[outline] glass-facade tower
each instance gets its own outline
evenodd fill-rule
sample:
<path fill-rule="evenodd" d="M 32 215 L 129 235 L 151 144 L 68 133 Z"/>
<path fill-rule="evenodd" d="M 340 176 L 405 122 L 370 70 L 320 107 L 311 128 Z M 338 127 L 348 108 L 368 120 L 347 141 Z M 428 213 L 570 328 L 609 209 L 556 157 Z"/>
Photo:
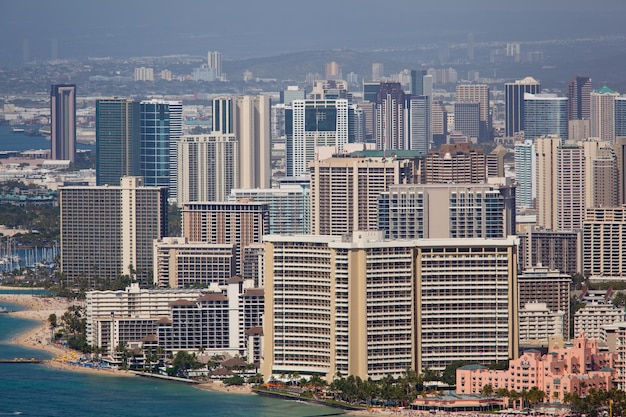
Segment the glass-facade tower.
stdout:
<path fill-rule="evenodd" d="M 120 179 L 124 176 L 141 176 L 140 153 L 140 139 L 141 135 L 140 124 L 140 103 L 127 99 L 112 98 L 114 99 L 102 99 L 96 101 L 96 185 L 120 185 Z"/>
<path fill-rule="evenodd" d="M 534 142 L 535 138 L 547 135 L 557 135 L 564 139 L 568 138 L 568 99 L 565 97 L 559 97 L 554 94 L 535 94 L 525 93 L 524 98 L 524 138 Z"/>
<path fill-rule="evenodd" d="M 141 174 L 144 178 L 145 186 L 162 186 L 169 187 L 171 197 L 175 198 L 177 160 L 176 155 L 177 143 L 182 134 L 182 103 L 177 101 L 150 100 L 140 102 L 141 115 L 140 119 L 141 133 Z"/>

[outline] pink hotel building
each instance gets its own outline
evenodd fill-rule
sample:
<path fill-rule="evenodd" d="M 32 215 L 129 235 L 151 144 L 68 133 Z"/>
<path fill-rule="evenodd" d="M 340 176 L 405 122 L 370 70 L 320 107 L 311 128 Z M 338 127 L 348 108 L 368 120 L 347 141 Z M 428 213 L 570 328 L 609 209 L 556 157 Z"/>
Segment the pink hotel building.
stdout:
<path fill-rule="evenodd" d="M 509 361 L 509 370 L 499 371 L 489 370 L 483 366 L 475 365 L 470 365 L 462 367 L 457 370 L 457 394 L 480 394 L 485 385 L 491 384 L 494 394 L 500 387 L 512 391 L 531 390 L 534 386 L 546 393 L 545 402 L 562 401 L 565 393 L 576 393 L 581 396 L 585 396 L 590 388 L 608 390 L 612 388 L 612 382 L 615 363 L 615 357 L 613 353 L 600 353 L 598 349 L 598 341 L 594 339 L 587 339 L 582 333 L 573 341 L 573 347 L 560 348 L 555 347 L 547 354 L 542 356 L 540 352 L 535 350 L 526 351 L 517 359 Z"/>

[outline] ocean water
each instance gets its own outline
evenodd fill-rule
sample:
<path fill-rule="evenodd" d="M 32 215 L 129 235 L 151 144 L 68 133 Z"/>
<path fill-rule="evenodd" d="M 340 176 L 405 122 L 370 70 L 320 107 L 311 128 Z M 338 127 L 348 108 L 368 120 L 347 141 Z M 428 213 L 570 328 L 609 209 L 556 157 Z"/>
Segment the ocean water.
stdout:
<path fill-rule="evenodd" d="M 235 417 L 252 416 L 271 417 L 275 416 L 294 417 L 335 415 L 341 412 L 335 409 L 298 402 L 278 400 L 255 395 L 227 394 L 204 391 L 191 386 L 165 381 L 158 381 L 137 377 L 98 375 L 59 370 L 39 364 L 0 364 L 0 416 L 11 415 L 46 417 L 74 416 L 79 417 L 169 417 L 182 416 L 186 417 L 229 416 Z M 37 323 L 0 313 L 0 358 L 29 357 L 50 358 L 45 352 L 29 349 L 10 344 L 10 339 Z M 0 306 L 15 309 L 20 307 L 4 303 Z"/>
<path fill-rule="evenodd" d="M 0 151 L 20 151 L 31 150 L 50 149 L 51 147 L 50 139 L 42 136 L 30 136 L 25 133 L 13 133 L 11 130 L 13 126 L 0 125 Z M 90 145 L 77 143 L 77 149 L 91 150 L 95 153 L 95 145 Z M 34 127 L 38 128 L 41 126 L 19 126 L 24 128 L 27 130 Z"/>

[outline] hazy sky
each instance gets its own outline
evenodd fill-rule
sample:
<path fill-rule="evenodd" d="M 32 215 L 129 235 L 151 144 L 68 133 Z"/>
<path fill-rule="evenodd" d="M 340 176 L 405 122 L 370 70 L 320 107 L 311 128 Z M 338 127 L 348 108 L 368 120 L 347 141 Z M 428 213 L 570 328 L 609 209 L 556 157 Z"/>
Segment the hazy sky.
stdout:
<path fill-rule="evenodd" d="M 313 2 L 294 0 L 165 0 L 0 0 L 0 61 L 22 60 L 24 38 L 28 40 L 30 57 L 49 58 L 53 38 L 58 46 L 58 57 L 157 55 L 184 53 L 200 54 L 213 49 L 222 51 L 226 59 L 250 56 L 261 56 L 300 50 L 343 48 L 358 49 L 413 46 L 438 38 L 461 43 L 469 32 L 474 33 L 476 41 L 542 39 L 610 34 L 623 34 L 626 30 L 621 22 L 626 13 L 626 0 L 520 0 L 516 1 L 504 0 L 317 0 Z"/>

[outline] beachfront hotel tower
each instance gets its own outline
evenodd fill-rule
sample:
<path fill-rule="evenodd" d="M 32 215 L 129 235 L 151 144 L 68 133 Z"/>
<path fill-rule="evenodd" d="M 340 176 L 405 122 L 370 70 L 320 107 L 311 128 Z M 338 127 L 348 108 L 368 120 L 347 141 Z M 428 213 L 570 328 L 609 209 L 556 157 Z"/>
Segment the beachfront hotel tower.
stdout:
<path fill-rule="evenodd" d="M 457 239 L 385 240 L 382 231 L 356 231 L 342 236 L 298 235 L 287 236 L 271 235 L 265 237 L 265 285 L 264 360 L 261 371 L 266 379 L 296 372 L 302 375 L 320 374 L 330 382 L 338 373 L 373 379 L 400 375 L 408 368 L 421 372 L 427 368 L 440 371 L 455 360 L 469 360 L 485 363 L 505 360 L 517 354 L 518 297 L 516 280 L 517 246 L 515 237 L 503 239 Z"/>
<path fill-rule="evenodd" d="M 266 237 L 266 254 L 264 348 L 265 359 L 261 366 L 265 378 L 298 372 L 302 375 L 320 374 L 330 381 L 337 373 L 379 379 L 389 374 L 397 376 L 413 365 L 413 245 L 410 241 L 400 242 L 384 241 L 380 232 L 357 232 L 343 237 L 306 235 L 288 236 L 270 235 Z"/>
<path fill-rule="evenodd" d="M 61 270 L 68 285 L 79 284 L 84 280 L 89 288 L 117 279 L 122 275 L 136 277 L 138 281 L 145 282 L 152 272 L 153 252 L 153 241 L 166 235 L 167 227 L 167 187 L 145 187 L 141 177 L 123 177 L 119 186 L 76 186 L 60 187 L 59 192 L 61 235 Z"/>
<path fill-rule="evenodd" d="M 123 176 L 141 176 L 141 137 L 140 114 L 140 103 L 129 99 L 118 98 L 96 100 L 96 185 L 120 185 L 120 181 Z"/>
<path fill-rule="evenodd" d="M 68 160 L 73 163 L 76 156 L 76 84 L 59 84 L 51 86 L 50 100 L 51 118 L 51 159 L 56 160 Z"/>

